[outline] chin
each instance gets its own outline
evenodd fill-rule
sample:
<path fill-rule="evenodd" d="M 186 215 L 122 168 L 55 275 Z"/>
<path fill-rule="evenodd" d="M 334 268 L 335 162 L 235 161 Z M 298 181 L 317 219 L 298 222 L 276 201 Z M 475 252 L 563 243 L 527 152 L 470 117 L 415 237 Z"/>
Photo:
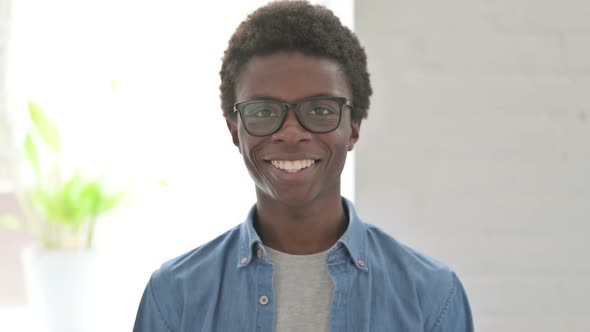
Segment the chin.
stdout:
<path fill-rule="evenodd" d="M 273 201 L 279 204 L 290 207 L 301 207 L 306 206 L 316 200 L 318 195 L 308 192 L 297 192 L 280 190 L 275 190 L 271 189 L 267 191 L 258 189 L 257 187 L 259 199 L 262 195 L 266 201 Z"/>

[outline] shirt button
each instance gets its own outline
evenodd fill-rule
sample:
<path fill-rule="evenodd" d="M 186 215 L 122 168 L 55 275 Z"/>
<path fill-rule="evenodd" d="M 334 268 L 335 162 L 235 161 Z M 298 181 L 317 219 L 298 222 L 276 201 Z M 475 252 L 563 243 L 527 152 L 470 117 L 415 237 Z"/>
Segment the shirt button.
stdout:
<path fill-rule="evenodd" d="M 259 299 L 260 304 L 265 305 L 269 302 L 269 300 L 267 296 L 261 296 Z"/>
<path fill-rule="evenodd" d="M 362 267 L 364 267 L 365 266 L 365 262 L 362 260 L 358 260 L 358 264 Z"/>
<path fill-rule="evenodd" d="M 241 259 L 240 262 L 243 266 L 244 265 L 248 262 L 248 258 L 246 257 L 245 257 Z"/>
<path fill-rule="evenodd" d="M 262 252 L 259 248 L 259 250 L 257 250 L 257 257 L 260 258 L 262 257 Z"/>

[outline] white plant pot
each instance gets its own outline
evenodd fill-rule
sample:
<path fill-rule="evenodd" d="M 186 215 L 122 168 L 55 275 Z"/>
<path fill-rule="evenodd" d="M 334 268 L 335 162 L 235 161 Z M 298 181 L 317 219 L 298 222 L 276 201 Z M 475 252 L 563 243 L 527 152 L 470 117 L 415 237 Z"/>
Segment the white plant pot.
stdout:
<path fill-rule="evenodd" d="M 78 251 L 56 250 L 37 248 L 26 248 L 23 253 L 23 262 L 26 288 L 30 306 L 39 319 L 39 325 L 45 327 L 43 331 L 52 332 L 83 332 L 91 330 L 90 321 L 92 314 L 96 283 L 96 253 L 91 250 Z"/>

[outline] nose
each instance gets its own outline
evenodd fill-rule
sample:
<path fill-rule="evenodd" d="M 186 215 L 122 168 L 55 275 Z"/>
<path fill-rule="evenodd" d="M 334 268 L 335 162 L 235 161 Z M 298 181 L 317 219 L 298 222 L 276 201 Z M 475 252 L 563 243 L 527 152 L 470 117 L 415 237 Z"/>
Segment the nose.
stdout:
<path fill-rule="evenodd" d="M 276 132 L 272 136 L 272 140 L 276 142 L 283 142 L 291 144 L 296 144 L 302 142 L 309 141 L 313 134 L 303 127 L 299 122 L 294 111 L 292 109 L 287 112 L 285 120 L 281 128 Z"/>

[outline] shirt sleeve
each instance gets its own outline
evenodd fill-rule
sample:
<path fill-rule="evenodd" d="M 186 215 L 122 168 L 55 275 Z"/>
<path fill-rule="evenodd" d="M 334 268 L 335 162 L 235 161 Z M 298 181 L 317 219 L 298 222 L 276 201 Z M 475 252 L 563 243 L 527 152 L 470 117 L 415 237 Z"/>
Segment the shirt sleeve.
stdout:
<path fill-rule="evenodd" d="M 442 310 L 431 332 L 474 332 L 474 327 L 470 307 L 466 293 L 460 281 L 454 272 L 453 275 L 453 282 L 450 293 Z"/>
<path fill-rule="evenodd" d="M 145 288 L 138 310 L 133 330 L 133 332 L 173 332 L 162 313 L 154 295 L 152 287 L 152 281 L 150 280 Z"/>

